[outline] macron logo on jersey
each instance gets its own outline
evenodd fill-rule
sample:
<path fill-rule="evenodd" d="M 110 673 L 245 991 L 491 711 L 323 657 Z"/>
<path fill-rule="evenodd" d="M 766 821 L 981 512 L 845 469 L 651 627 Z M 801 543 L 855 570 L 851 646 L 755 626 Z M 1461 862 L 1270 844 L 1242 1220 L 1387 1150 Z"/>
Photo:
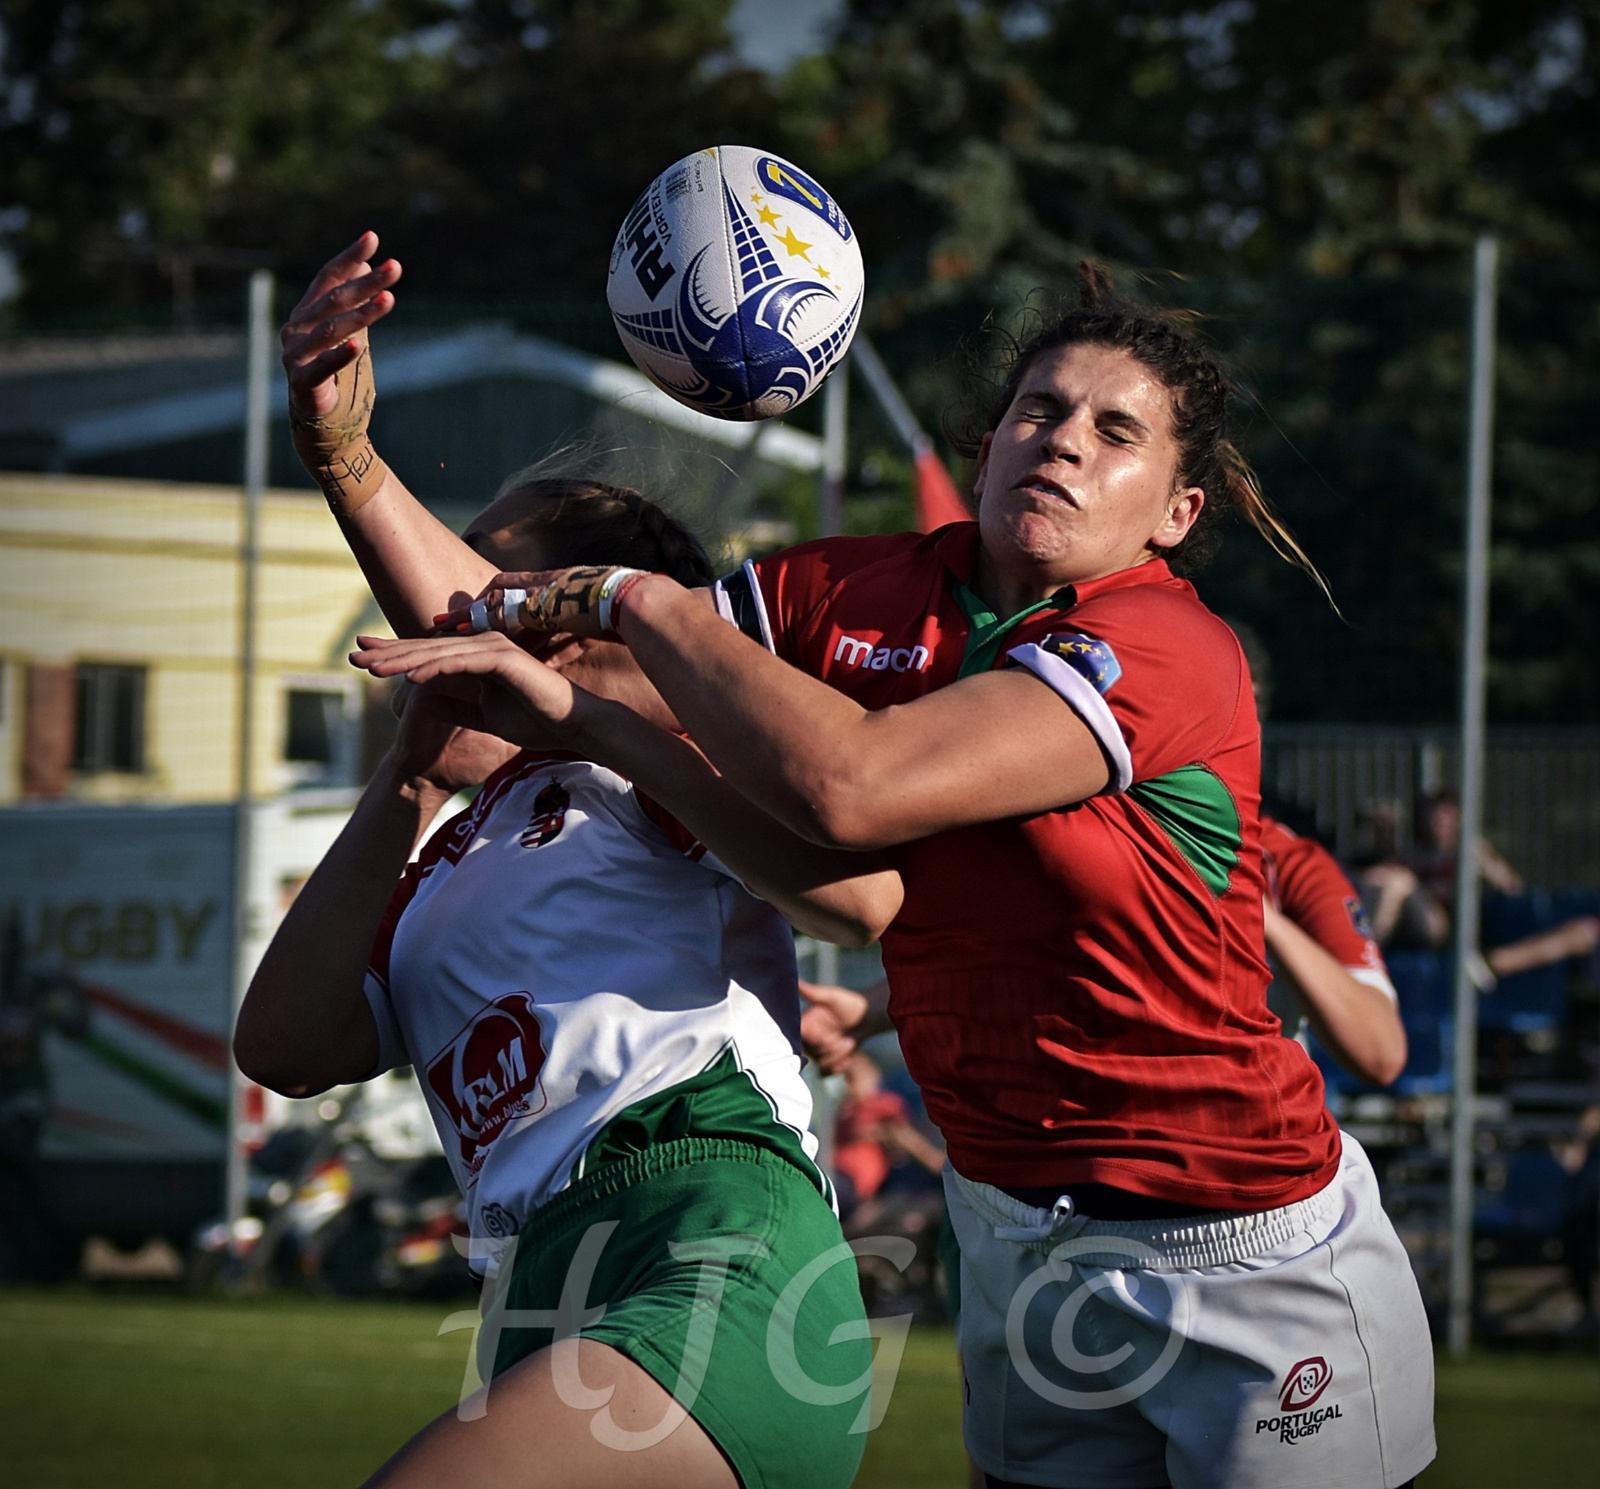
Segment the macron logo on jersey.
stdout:
<path fill-rule="evenodd" d="M 875 644 L 870 641 L 841 634 L 832 659 L 847 666 L 879 671 L 890 670 L 899 673 L 922 671 L 929 666 L 932 657 L 928 649 L 921 645 L 892 648 Z"/>

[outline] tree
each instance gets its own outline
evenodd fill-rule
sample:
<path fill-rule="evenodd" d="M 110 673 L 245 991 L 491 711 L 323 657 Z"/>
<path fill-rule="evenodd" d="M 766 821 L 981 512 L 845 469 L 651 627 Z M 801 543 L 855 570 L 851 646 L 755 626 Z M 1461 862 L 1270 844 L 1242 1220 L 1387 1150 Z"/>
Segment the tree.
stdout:
<path fill-rule="evenodd" d="M 829 59 L 793 80 L 794 151 L 840 191 L 869 251 L 870 321 L 929 422 L 956 392 L 956 364 L 935 354 L 990 311 L 1011 322 L 1029 292 L 1064 290 L 1073 259 L 1086 251 L 1113 261 L 1126 284 L 1161 302 L 1200 307 L 1253 394 L 1246 442 L 1280 504 L 1329 572 L 1350 624 L 1340 623 L 1299 579 L 1241 533 L 1201 585 L 1217 607 L 1256 620 L 1280 651 L 1280 708 L 1290 716 L 1442 721 L 1454 710 L 1468 245 L 1480 230 L 1498 231 L 1511 257 L 1503 325 L 1492 705 L 1500 718 L 1600 718 L 1600 671 L 1593 659 L 1600 482 L 1590 447 L 1600 350 L 1589 327 L 1600 280 L 1592 232 L 1600 175 L 1595 122 L 1600 6 L 1542 1 L 1513 9 L 1467 0 L 1372 0 L 1312 7 L 1281 0 L 1041 0 L 1033 5 L 855 0 Z"/>
<path fill-rule="evenodd" d="M 384 200 L 384 215 L 404 243 L 408 272 L 419 287 L 458 294 L 513 296 L 557 293 L 600 296 L 614 235 L 639 191 L 671 162 L 714 143 L 761 137 L 774 104 L 765 76 L 737 64 L 725 23 L 732 0 L 468 0 L 456 10 L 447 84 L 390 124 L 414 168 Z"/>
<path fill-rule="evenodd" d="M 0 128 L 0 204 L 8 208 L 28 312 L 43 313 L 147 296 L 159 271 L 181 305 L 209 269 L 224 268 L 235 281 L 242 265 L 284 256 L 316 220 L 324 237 L 370 165 L 374 129 L 396 101 L 438 82 L 438 63 L 406 41 L 448 9 L 432 0 L 169 0 L 160 6 L 128 0 L 78 4 L 17 0 L 6 8 L 0 81 L 7 107 Z"/>

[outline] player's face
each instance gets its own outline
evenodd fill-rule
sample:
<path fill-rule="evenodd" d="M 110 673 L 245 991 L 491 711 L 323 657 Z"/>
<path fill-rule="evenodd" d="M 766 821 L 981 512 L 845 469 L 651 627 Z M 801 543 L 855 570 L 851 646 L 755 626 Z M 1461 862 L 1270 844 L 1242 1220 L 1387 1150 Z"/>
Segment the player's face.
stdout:
<path fill-rule="evenodd" d="M 1042 598 L 1065 584 L 1101 577 L 1141 563 L 1179 542 L 1197 518 L 1205 496 L 1198 488 L 1175 489 L 1178 447 L 1171 430 L 1171 393 L 1152 372 L 1125 351 L 1077 344 L 1036 356 L 998 427 L 982 442 L 976 488 L 985 554 L 1006 587 L 1022 598 Z"/>

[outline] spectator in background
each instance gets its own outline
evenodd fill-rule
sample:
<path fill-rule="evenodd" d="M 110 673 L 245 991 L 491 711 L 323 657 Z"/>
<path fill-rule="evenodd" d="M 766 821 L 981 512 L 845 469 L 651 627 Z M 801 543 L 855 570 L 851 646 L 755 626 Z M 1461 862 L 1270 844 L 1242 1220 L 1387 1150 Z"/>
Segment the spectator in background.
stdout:
<path fill-rule="evenodd" d="M 1425 796 L 1417 811 L 1418 847 L 1406 864 L 1395 850 L 1391 807 L 1375 806 L 1369 812 L 1375 860 L 1359 873 L 1371 917 L 1373 934 L 1381 946 L 1411 946 L 1427 950 L 1449 949 L 1460 837 L 1460 803 L 1456 793 L 1445 791 Z M 1600 943 L 1600 917 L 1584 914 L 1485 952 L 1474 979 L 1487 991 L 1499 979 L 1592 953 Z M 1485 839 L 1479 839 L 1479 879 L 1486 888 L 1509 896 L 1526 892 L 1521 874 Z"/>
<path fill-rule="evenodd" d="M 944 1152 L 915 1126 L 903 1097 L 883 1089 L 881 1069 L 865 1051 L 856 1050 L 845 1062 L 843 1072 L 848 1092 L 837 1110 L 833 1164 L 841 1211 L 847 1221 L 863 1217 L 862 1209 L 878 1197 L 898 1160 L 909 1159 L 937 1177 L 945 1162 Z"/>
<path fill-rule="evenodd" d="M 1558 1156 L 1570 1179 L 1563 1230 L 1563 1250 L 1573 1286 L 1583 1306 L 1585 1322 L 1593 1322 L 1597 1312 L 1594 1282 L 1600 1247 L 1600 1149 L 1600 1103 L 1590 1105 L 1581 1116 L 1577 1133 Z"/>
<path fill-rule="evenodd" d="M 1449 942 L 1450 916 L 1442 901 L 1424 889 L 1416 871 L 1399 852 L 1399 812 L 1392 802 L 1376 802 L 1365 808 L 1362 823 L 1364 842 L 1356 861 L 1355 880 L 1367 911 L 1375 940 L 1385 949 L 1435 950 Z"/>
<path fill-rule="evenodd" d="M 1412 864 L 1420 884 L 1444 904 L 1451 905 L 1454 899 L 1460 836 L 1461 811 L 1459 796 L 1455 791 L 1437 791 L 1424 796 L 1417 806 L 1416 821 L 1417 847 L 1412 856 Z M 1525 888 L 1524 880 L 1487 839 L 1480 836 L 1478 846 L 1480 881 L 1489 888 L 1504 894 L 1521 894 Z"/>
<path fill-rule="evenodd" d="M 1261 845 L 1265 883 L 1264 936 L 1275 976 L 1267 1002 L 1290 1033 L 1307 1024 L 1335 1060 L 1360 1079 L 1378 1087 L 1392 1083 L 1405 1067 L 1408 1046 L 1395 992 L 1357 891 L 1326 849 L 1269 814 L 1266 801 L 1261 814 Z M 1240 642 L 1250 669 L 1258 716 L 1267 718 L 1271 695 L 1271 658 L 1257 633 L 1245 623 L 1229 622 Z"/>
<path fill-rule="evenodd" d="M 1416 858 L 1417 876 L 1423 891 L 1432 896 L 1444 914 L 1448 933 L 1448 910 L 1454 904 L 1461 818 L 1459 798 L 1452 792 L 1437 792 L 1424 799 L 1419 811 L 1419 848 Z M 1600 942 L 1600 916 L 1579 916 L 1510 943 L 1488 949 L 1483 957 L 1494 980 L 1592 953 Z M 1520 874 L 1487 840 L 1479 839 L 1479 872 L 1482 885 L 1505 895 L 1524 894 L 1526 886 Z"/>

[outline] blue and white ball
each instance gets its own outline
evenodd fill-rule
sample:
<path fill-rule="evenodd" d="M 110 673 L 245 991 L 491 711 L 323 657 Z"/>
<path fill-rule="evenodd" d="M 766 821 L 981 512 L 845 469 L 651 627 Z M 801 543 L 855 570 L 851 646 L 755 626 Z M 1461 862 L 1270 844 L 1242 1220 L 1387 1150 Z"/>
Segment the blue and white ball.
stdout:
<path fill-rule="evenodd" d="M 692 408 L 729 420 L 754 420 L 784 414 L 808 398 L 847 351 L 859 319 L 864 283 L 860 246 L 844 214 L 821 186 L 785 159 L 735 144 L 707 149 L 681 160 L 657 177 L 629 211 L 611 254 L 607 295 L 618 332 L 635 364 L 667 393 Z"/>

